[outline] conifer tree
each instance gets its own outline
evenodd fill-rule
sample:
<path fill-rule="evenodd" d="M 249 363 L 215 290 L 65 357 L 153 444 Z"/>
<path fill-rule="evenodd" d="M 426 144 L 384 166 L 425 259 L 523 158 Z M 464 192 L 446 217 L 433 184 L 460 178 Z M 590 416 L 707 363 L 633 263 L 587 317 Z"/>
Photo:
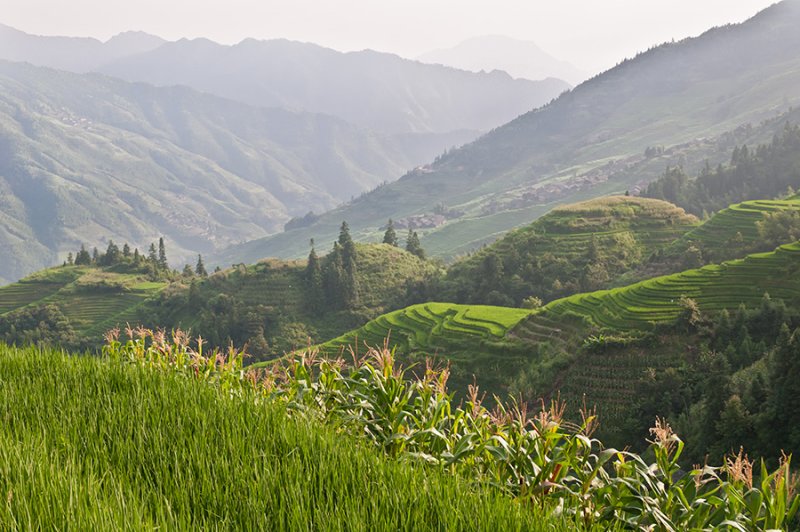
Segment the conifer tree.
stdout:
<path fill-rule="evenodd" d="M 91 263 L 91 257 L 87 250 L 86 250 L 84 245 L 82 244 L 80 249 L 77 254 L 75 260 L 75 265 L 87 265 Z"/>
<path fill-rule="evenodd" d="M 139 252 L 138 247 L 134 249 L 133 258 L 133 262 L 138 265 L 140 263 L 141 259 L 140 253 Z"/>
<path fill-rule="evenodd" d="M 406 240 L 406 251 L 413 254 L 422 259 L 425 259 L 425 253 L 422 247 L 421 247 L 419 238 L 417 233 L 410 228 Z"/>
<path fill-rule="evenodd" d="M 72 252 L 69 252 L 68 254 L 66 263 L 69 265 L 73 265 L 74 262 Z"/>
<path fill-rule="evenodd" d="M 311 247 L 306 268 L 305 275 L 307 290 L 307 306 L 312 312 L 316 313 L 320 311 L 323 306 L 324 295 L 322 272 L 320 261 L 315 251 L 314 243 L 314 239 L 310 240 Z"/>
<path fill-rule="evenodd" d="M 96 247 L 93 248 L 92 256 L 91 260 L 92 264 L 98 264 L 99 260 L 100 260 L 98 248 Z"/>
<path fill-rule="evenodd" d="M 198 255 L 198 259 L 195 268 L 195 273 L 200 276 L 205 277 L 208 275 L 208 274 L 203 262 L 202 257 L 199 253 Z"/>
<path fill-rule="evenodd" d="M 191 277 L 194 275 L 194 271 L 190 265 L 186 263 L 183 269 L 182 274 L 184 277 Z"/>
<path fill-rule="evenodd" d="M 118 263 L 120 259 L 120 252 L 118 247 L 114 244 L 113 240 L 109 240 L 109 243 L 102 262 L 106 265 L 113 265 Z"/>
<path fill-rule="evenodd" d="M 158 257 L 155 245 L 154 243 L 151 243 L 149 248 L 148 255 L 148 260 L 152 265 L 157 266 L 158 264 Z"/>
<path fill-rule="evenodd" d="M 166 255 L 164 239 L 161 237 L 159 238 L 158 257 L 158 264 L 160 268 L 164 269 L 168 269 L 168 263 Z"/>
<path fill-rule="evenodd" d="M 123 245 L 122 252 L 122 256 L 126 259 L 130 258 L 131 254 L 131 250 L 129 245 L 127 242 Z"/>
<path fill-rule="evenodd" d="M 349 227 L 346 221 L 342 221 L 338 242 L 341 255 L 342 273 L 340 284 L 340 291 L 343 307 L 350 309 L 358 305 L 359 299 L 359 289 L 357 281 L 357 271 L 356 252 L 355 245 L 349 232 Z"/>
<path fill-rule="evenodd" d="M 383 243 L 398 247 L 399 243 L 392 219 L 390 217 L 383 239 Z"/>

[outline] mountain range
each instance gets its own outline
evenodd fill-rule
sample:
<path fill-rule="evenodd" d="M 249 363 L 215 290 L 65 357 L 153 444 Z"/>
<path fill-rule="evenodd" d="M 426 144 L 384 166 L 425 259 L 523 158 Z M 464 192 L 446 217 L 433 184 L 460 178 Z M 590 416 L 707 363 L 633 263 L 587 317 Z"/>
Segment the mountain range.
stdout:
<path fill-rule="evenodd" d="M 587 78 L 588 74 L 570 63 L 556 58 L 543 50 L 534 42 L 497 35 L 488 35 L 465 40 L 450 48 L 437 49 L 418 56 L 418 60 L 427 63 L 440 64 L 474 72 L 501 70 L 516 78 L 536 80 L 552 77 L 564 80 L 576 86 Z"/>
<path fill-rule="evenodd" d="M 0 61 L 0 245 L 6 251 L 0 265 L 0 279 L 12 280 L 66 257 L 82 244 L 104 247 L 109 239 L 143 247 L 163 234 L 171 244 L 173 261 L 194 260 L 196 253 L 206 253 L 232 244 L 279 231 L 290 217 L 328 209 L 436 155 L 423 138 L 394 139 L 364 130 L 333 116 L 254 107 L 183 88 L 157 88 L 144 84 L 133 84 L 96 74 L 78 74 Z"/>
<path fill-rule="evenodd" d="M 222 265 L 267 256 L 300 256 L 308 251 L 302 243 L 313 237 L 325 242 L 334 238 L 340 221 L 347 220 L 356 236 L 363 240 L 380 239 L 380 228 L 389 217 L 400 221 L 434 220 L 418 227 L 424 247 L 445 258 L 471 250 L 512 228 L 527 223 L 559 204 L 614 192 L 640 189 L 671 164 L 683 164 L 690 169 L 729 160 L 734 145 L 728 141 L 739 132 L 746 132 L 800 103 L 800 34 L 795 30 L 800 21 L 800 3 L 788 0 L 768 8 L 744 23 L 712 29 L 700 36 L 655 47 L 583 83 L 545 107 L 530 112 L 419 169 L 318 219 L 315 225 L 232 248 L 216 258 Z M 650 157 L 647 147 L 667 148 Z M 768 141 L 775 129 L 762 131 Z M 437 211 L 446 213 L 443 218 L 431 218 Z"/>
<path fill-rule="evenodd" d="M 15 62 L 0 63 L 0 177 L 1 195 L 0 242 L 12 251 L 0 266 L 0 281 L 10 281 L 63 258 L 82 243 L 103 247 L 110 238 L 143 247 L 161 234 L 172 241 L 173 260 L 189 260 L 193 254 L 216 251 L 225 246 L 279 232 L 290 218 L 328 210 L 433 159 L 445 149 L 473 140 L 479 133 L 551 99 L 569 86 L 555 79 L 542 82 L 515 81 L 505 74 L 477 74 L 414 62 L 375 52 L 344 54 L 317 46 L 287 41 L 245 41 L 231 48 L 204 40 L 171 42 L 140 32 L 125 32 L 103 43 L 95 39 L 33 36 L 0 24 L 0 58 Z M 95 72 L 103 70 L 135 81 L 127 82 Z M 142 81 L 170 86 L 157 88 Z"/>

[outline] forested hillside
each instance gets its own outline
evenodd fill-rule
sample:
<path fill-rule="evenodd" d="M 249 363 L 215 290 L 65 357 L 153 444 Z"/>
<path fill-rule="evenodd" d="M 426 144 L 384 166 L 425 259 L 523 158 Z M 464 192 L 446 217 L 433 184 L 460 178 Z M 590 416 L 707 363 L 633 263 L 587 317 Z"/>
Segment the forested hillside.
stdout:
<path fill-rule="evenodd" d="M 719 149 L 729 135 L 771 119 L 800 102 L 800 37 L 795 30 L 800 19 L 800 6 L 792 1 L 774 5 L 746 22 L 710 30 L 701 36 L 655 47 L 586 82 L 541 109 L 526 114 L 475 141 L 319 219 L 315 225 L 229 249 L 218 257 L 221 262 L 252 260 L 259 256 L 296 256 L 303 252 L 296 245 L 310 238 L 331 239 L 341 219 L 347 219 L 358 238 L 372 238 L 388 216 L 396 220 L 445 211 L 443 224 L 424 228 L 421 243 L 436 254 L 457 254 L 546 213 L 556 205 L 641 187 L 663 173 L 665 164 L 677 164 L 683 154 L 694 165 L 708 159 L 711 166 L 730 160 L 730 153 Z M 675 151 L 675 159 L 653 155 L 654 146 Z"/>

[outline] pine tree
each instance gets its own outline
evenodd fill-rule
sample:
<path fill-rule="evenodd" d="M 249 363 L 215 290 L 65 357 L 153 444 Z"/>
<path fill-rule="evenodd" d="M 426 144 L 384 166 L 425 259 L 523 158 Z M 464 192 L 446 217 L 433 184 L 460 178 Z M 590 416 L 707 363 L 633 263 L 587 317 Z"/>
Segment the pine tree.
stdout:
<path fill-rule="evenodd" d="M 392 219 L 390 217 L 383 239 L 383 243 L 398 247 L 399 243 Z"/>
<path fill-rule="evenodd" d="M 203 262 L 202 257 L 199 253 L 198 255 L 198 259 L 195 268 L 195 273 L 200 276 L 205 277 L 207 277 L 208 274 Z"/>
<path fill-rule="evenodd" d="M 113 240 L 109 240 L 109 243 L 105 254 L 103 258 L 103 264 L 108 265 L 113 265 L 118 263 L 120 259 L 120 252 L 118 247 L 114 244 Z"/>
<path fill-rule="evenodd" d="M 317 313 L 322 309 L 325 295 L 323 285 L 322 268 L 314 247 L 314 239 L 310 240 L 311 247 L 306 268 L 305 275 L 307 290 L 307 306 L 311 312 Z"/>
<path fill-rule="evenodd" d="M 164 239 L 161 237 L 159 238 L 158 257 L 158 264 L 160 268 L 164 269 L 168 269 L 168 263 L 166 255 Z"/>
<path fill-rule="evenodd" d="M 73 265 L 74 262 L 72 252 L 69 252 L 67 257 L 67 261 L 66 261 L 68 265 Z"/>
<path fill-rule="evenodd" d="M 148 252 L 148 262 L 152 264 L 153 266 L 157 266 L 158 264 L 158 257 L 155 245 L 154 243 L 151 243 Z"/>
<path fill-rule="evenodd" d="M 134 251 L 133 256 L 133 260 L 134 264 L 139 264 L 141 260 L 141 257 L 138 248 L 135 248 Z"/>
<path fill-rule="evenodd" d="M 425 259 L 425 253 L 422 247 L 421 247 L 419 238 L 417 233 L 410 228 L 406 240 L 406 251 L 415 255 L 421 259 Z"/>
<path fill-rule="evenodd" d="M 129 245 L 127 242 L 123 245 L 122 252 L 122 256 L 126 259 L 130 258 L 131 254 L 131 250 Z"/>
<path fill-rule="evenodd" d="M 185 277 L 190 277 L 194 276 L 194 271 L 192 268 L 189 264 L 185 264 L 184 269 L 183 267 L 182 275 Z"/>
<path fill-rule="evenodd" d="M 98 248 L 96 247 L 93 248 L 92 256 L 91 260 L 92 264 L 98 264 L 100 260 Z"/>
<path fill-rule="evenodd" d="M 91 257 L 87 250 L 86 250 L 84 245 L 82 244 L 80 249 L 77 254 L 75 260 L 75 265 L 87 265 L 91 263 Z"/>
<path fill-rule="evenodd" d="M 338 242 L 341 255 L 342 273 L 340 284 L 340 291 L 343 307 L 347 309 L 355 308 L 358 304 L 359 300 L 359 289 L 357 279 L 357 271 L 356 248 L 349 232 L 349 227 L 346 221 L 342 221 Z"/>

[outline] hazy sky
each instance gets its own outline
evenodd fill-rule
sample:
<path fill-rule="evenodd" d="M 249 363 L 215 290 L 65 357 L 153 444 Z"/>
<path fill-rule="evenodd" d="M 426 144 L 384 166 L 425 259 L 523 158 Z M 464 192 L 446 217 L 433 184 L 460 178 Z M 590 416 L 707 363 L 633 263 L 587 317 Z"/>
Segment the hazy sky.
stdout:
<path fill-rule="evenodd" d="M 131 29 L 143 30 L 173 40 L 183 37 L 206 37 L 229 45 L 248 37 L 263 39 L 280 37 L 317 43 L 344 51 L 368 48 L 414 57 L 433 49 L 451 46 L 469 37 L 494 34 L 534 41 L 546 51 L 592 73 L 611 67 L 619 61 L 655 44 L 698 34 L 712 26 L 742 21 L 775 1 L 768 0 L 350 0 L 0 0 L 0 22 L 30 33 L 53 35 L 92 36 L 104 40 L 119 32 Z"/>

